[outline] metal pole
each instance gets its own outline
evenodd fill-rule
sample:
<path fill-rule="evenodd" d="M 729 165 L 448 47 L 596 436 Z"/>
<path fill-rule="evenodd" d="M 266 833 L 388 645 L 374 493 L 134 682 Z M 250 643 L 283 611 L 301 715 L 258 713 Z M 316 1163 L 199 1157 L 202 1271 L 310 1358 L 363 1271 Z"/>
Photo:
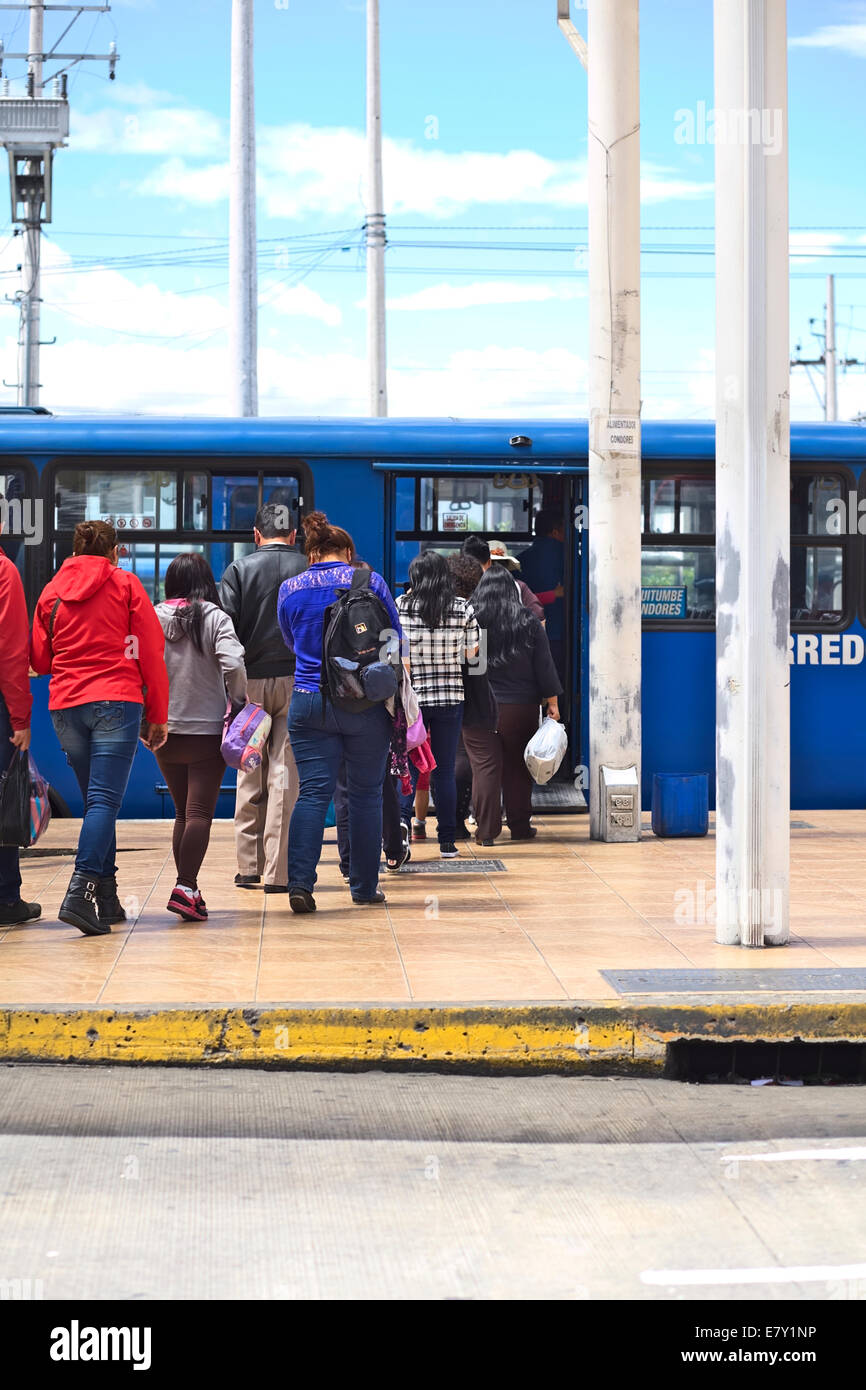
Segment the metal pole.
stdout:
<path fill-rule="evenodd" d="M 835 326 L 835 298 L 834 275 L 830 273 L 827 277 L 827 300 L 825 330 L 825 420 L 834 421 L 838 419 L 837 402 L 837 355 Z"/>
<path fill-rule="evenodd" d="M 255 184 L 256 174 L 254 111 L 254 45 L 253 0 L 232 0 L 231 41 L 229 261 L 229 337 L 231 414 L 254 417 L 258 412 L 257 373 L 257 292 Z"/>
<path fill-rule="evenodd" d="M 598 839 L 606 832 L 600 812 L 599 766 L 636 767 L 640 784 L 641 730 L 641 582 L 640 333 L 640 210 L 639 31 L 638 0 L 589 0 L 588 110 L 589 128 L 588 182 L 590 374 L 589 510 L 589 644 L 590 834 Z M 639 808 L 630 839 L 640 839 Z"/>
<path fill-rule="evenodd" d="M 386 237 L 382 169 L 381 103 L 379 45 L 379 0 L 367 0 L 366 100 L 367 165 L 366 211 L 368 360 L 370 413 L 374 416 L 387 416 L 387 385 L 385 295 L 385 255 Z"/>
<path fill-rule="evenodd" d="M 22 287 L 22 309 L 23 325 L 21 357 L 19 369 L 19 402 L 24 405 L 39 405 L 40 384 L 41 280 L 40 271 L 42 206 L 30 201 L 27 207 L 27 218 L 23 226 Z M 33 75 L 33 92 L 35 100 L 41 97 L 43 81 L 44 7 L 43 0 L 30 0 L 29 14 L 28 65 Z M 38 161 L 34 161 L 31 172 L 38 172 Z"/>
<path fill-rule="evenodd" d="M 32 70 L 34 75 L 34 96 L 38 98 L 42 95 L 43 75 L 43 65 L 42 61 L 44 38 L 44 0 L 29 0 L 29 35 L 28 50 L 30 57 L 29 66 Z"/>
<path fill-rule="evenodd" d="M 716 941 L 750 947 L 785 944 L 789 933 L 789 670 L 787 650 L 790 611 L 789 550 L 789 324 L 786 0 L 715 0 L 716 222 L 716 482 L 717 688 Z"/>

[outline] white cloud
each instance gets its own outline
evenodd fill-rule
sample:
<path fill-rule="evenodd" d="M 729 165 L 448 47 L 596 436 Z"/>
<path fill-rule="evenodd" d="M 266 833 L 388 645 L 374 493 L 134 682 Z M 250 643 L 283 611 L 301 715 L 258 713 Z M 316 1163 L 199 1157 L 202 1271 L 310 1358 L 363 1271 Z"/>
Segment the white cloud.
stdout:
<path fill-rule="evenodd" d="M 565 284 L 557 286 L 491 280 L 453 285 L 445 282 L 428 286 L 420 290 L 387 299 L 387 310 L 392 311 L 457 310 L 471 307 L 570 300 L 585 297 L 586 291 L 584 284 Z M 366 301 L 360 300 L 357 307 L 363 307 Z"/>
<path fill-rule="evenodd" d="M 811 231 L 790 231 L 789 236 L 789 249 L 791 257 L 796 259 L 797 265 L 801 267 L 809 263 L 819 256 L 824 256 L 843 246 L 849 244 L 848 239 L 842 232 Z"/>
<path fill-rule="evenodd" d="M 846 52 L 855 57 L 866 57 L 866 23 L 854 23 L 823 26 L 809 35 L 793 37 L 789 40 L 789 47 L 834 49 Z"/>
<path fill-rule="evenodd" d="M 338 326 L 342 321 L 342 315 L 338 306 L 327 301 L 317 292 L 304 283 L 280 289 L 276 294 L 265 293 L 263 297 L 267 308 L 285 316 L 301 316 L 316 319 L 330 326 Z"/>
<path fill-rule="evenodd" d="M 565 209 L 586 205 L 586 166 L 583 160 L 555 160 L 531 150 L 453 152 L 386 137 L 383 142 L 384 179 L 387 211 L 445 218 L 477 205 L 510 207 L 516 204 Z M 227 130 L 225 121 L 200 108 L 189 107 L 140 83 L 131 86 L 127 101 L 94 112 L 75 114 L 71 140 L 76 149 L 169 157 L 138 184 L 138 192 L 191 204 L 214 204 L 228 197 Z M 318 127 L 297 123 L 281 126 L 261 126 L 257 132 L 258 189 L 268 216 L 292 221 L 308 214 L 362 216 L 364 207 L 365 137 L 361 130 L 345 127 Z M 642 200 L 647 203 L 710 197 L 714 189 L 711 182 L 691 180 L 666 167 L 646 163 L 642 170 Z"/>
<path fill-rule="evenodd" d="M 196 166 L 189 165 L 179 157 L 173 157 L 156 168 L 137 185 L 135 191 L 143 195 L 167 198 L 174 202 L 209 206 L 227 200 L 229 193 L 229 163 Z"/>
<path fill-rule="evenodd" d="M 182 148 L 188 156 L 212 157 L 221 152 L 225 143 L 224 122 L 206 111 L 177 104 L 153 105 L 151 100 L 164 97 L 145 88 L 132 93 L 127 103 L 137 108 L 133 111 L 106 107 L 90 114 L 73 109 L 70 126 L 70 146 L 78 151 L 120 153 L 127 155 L 165 155 Z"/>

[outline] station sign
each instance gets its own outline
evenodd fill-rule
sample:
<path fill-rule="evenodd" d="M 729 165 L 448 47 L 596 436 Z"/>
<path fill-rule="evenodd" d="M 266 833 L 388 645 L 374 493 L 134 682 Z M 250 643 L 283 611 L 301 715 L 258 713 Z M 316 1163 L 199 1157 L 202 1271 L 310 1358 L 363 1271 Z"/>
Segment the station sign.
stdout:
<path fill-rule="evenodd" d="M 686 586 L 663 586 L 661 587 L 642 587 L 642 619 L 678 618 L 687 618 Z"/>

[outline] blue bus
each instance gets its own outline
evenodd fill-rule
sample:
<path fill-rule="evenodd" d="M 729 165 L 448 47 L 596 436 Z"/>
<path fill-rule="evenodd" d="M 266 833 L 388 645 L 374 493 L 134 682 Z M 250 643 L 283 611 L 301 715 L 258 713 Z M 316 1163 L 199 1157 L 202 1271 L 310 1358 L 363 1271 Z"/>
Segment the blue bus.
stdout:
<path fill-rule="evenodd" d="M 470 531 L 500 539 L 517 555 L 531 543 L 534 517 L 542 507 L 560 514 L 564 529 L 564 661 L 570 757 L 564 773 L 579 780 L 587 759 L 587 425 L 585 421 L 373 419 L 69 419 L 33 415 L 3 418 L 0 481 L 9 519 L 3 547 L 20 568 L 31 608 L 41 588 L 71 550 L 73 528 L 80 519 L 109 519 L 121 538 L 121 565 L 137 574 L 155 601 L 161 597 L 166 568 L 176 553 L 193 549 L 206 555 L 218 579 L 229 561 L 251 549 L 253 517 L 259 504 L 279 500 L 300 517 L 315 506 L 352 532 L 359 552 L 398 592 L 419 549 L 457 549 Z M 864 561 L 866 522 L 866 430 L 852 424 L 794 424 L 791 431 L 791 806 L 815 808 L 860 806 L 866 795 L 866 722 L 858 718 L 866 691 Z M 648 807 L 652 773 L 714 771 L 714 424 L 647 421 L 643 422 L 643 587 L 646 600 L 643 642 L 643 802 Z M 47 680 L 35 680 L 34 749 L 40 766 L 73 814 L 82 812 L 78 790 L 57 744 L 47 713 Z M 158 769 L 151 754 L 140 746 L 124 805 L 126 817 L 157 817 L 165 810 Z"/>

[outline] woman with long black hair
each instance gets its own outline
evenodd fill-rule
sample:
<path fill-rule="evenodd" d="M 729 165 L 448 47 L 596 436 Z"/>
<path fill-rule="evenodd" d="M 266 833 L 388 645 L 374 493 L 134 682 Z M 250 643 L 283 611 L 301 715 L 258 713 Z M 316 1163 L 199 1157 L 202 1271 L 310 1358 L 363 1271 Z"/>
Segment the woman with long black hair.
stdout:
<path fill-rule="evenodd" d="M 502 829 L 501 807 L 503 798 L 512 841 L 532 839 L 537 831 L 530 825 L 532 781 L 524 761 L 525 746 L 539 726 L 539 706 L 545 704 L 548 716 L 559 719 L 558 698 L 562 688 L 543 625 L 524 605 L 513 579 L 501 566 L 493 565 L 480 581 L 472 599 L 479 627 L 486 636 L 487 675 L 498 706 L 497 729 L 476 726 L 464 728 L 464 741 L 473 771 L 473 804 L 477 826 L 476 839 L 480 845 L 492 845 Z"/>
<path fill-rule="evenodd" d="M 444 858 L 457 857 L 457 794 L 455 772 L 456 755 L 462 720 L 464 695 L 462 674 L 464 665 L 475 657 L 480 639 L 472 605 L 456 595 L 452 573 L 444 557 L 431 549 L 414 558 L 409 569 L 410 590 L 397 601 L 401 622 L 408 640 L 411 677 L 437 766 L 432 775 L 440 855 Z"/>
<path fill-rule="evenodd" d="M 155 608 L 165 635 L 165 657 L 169 680 L 168 736 L 155 754 L 175 806 L 173 848 L 178 880 L 167 905 L 168 910 L 188 921 L 206 920 L 207 910 L 198 885 L 198 874 L 206 852 L 225 765 L 220 749 L 226 709 L 226 688 L 233 705 L 244 705 L 247 682 L 243 650 L 229 616 L 222 608 L 212 571 L 201 553 L 183 553 L 170 562 L 165 579 L 165 600 Z"/>

